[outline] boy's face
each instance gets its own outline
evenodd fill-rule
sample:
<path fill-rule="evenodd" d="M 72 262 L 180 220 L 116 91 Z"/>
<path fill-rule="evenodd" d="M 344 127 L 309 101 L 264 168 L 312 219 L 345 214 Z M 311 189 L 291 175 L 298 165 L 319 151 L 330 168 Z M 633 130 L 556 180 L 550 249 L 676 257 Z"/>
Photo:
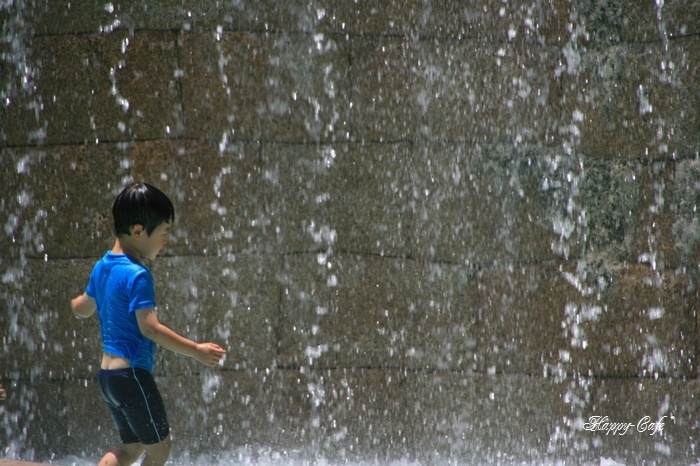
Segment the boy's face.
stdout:
<path fill-rule="evenodd" d="M 143 256 L 153 260 L 156 256 L 163 248 L 167 243 L 167 239 L 172 223 L 170 222 L 163 222 L 154 230 L 150 236 L 149 236 L 144 229 L 139 236 L 139 253 Z"/>

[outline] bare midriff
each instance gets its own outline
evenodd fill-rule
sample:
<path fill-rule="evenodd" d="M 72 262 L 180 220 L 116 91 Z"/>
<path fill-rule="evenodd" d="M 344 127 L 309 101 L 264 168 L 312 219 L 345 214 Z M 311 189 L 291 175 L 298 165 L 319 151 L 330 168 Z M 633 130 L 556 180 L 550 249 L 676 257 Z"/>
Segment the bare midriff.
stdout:
<path fill-rule="evenodd" d="M 126 358 L 103 352 L 103 355 L 101 365 L 101 369 L 106 370 L 110 370 L 126 368 L 130 368 L 130 360 Z"/>

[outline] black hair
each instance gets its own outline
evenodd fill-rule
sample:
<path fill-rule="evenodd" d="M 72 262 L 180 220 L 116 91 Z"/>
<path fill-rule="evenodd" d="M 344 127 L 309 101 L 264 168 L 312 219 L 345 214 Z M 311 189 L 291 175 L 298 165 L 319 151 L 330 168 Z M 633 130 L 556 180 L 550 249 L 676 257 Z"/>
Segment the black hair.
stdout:
<path fill-rule="evenodd" d="M 174 221 L 174 207 L 169 198 L 160 190 L 146 183 L 133 183 L 124 188 L 115 200 L 112 209 L 116 236 L 123 234 L 130 235 L 130 229 L 133 225 L 141 224 L 149 236 L 161 223 Z"/>

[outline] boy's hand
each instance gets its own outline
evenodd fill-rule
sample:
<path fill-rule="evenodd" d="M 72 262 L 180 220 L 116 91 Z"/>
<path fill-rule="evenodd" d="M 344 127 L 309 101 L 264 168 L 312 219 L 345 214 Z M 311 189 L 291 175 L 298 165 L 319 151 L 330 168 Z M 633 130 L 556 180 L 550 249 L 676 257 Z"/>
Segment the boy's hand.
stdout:
<path fill-rule="evenodd" d="M 211 367 L 215 366 L 219 363 L 226 353 L 226 351 L 218 345 L 214 343 L 198 343 L 197 346 L 197 354 L 196 359 L 205 365 Z"/>
<path fill-rule="evenodd" d="M 96 303 L 94 299 L 85 293 L 73 299 L 71 303 L 72 310 L 76 318 L 82 319 L 90 317 L 96 310 Z"/>

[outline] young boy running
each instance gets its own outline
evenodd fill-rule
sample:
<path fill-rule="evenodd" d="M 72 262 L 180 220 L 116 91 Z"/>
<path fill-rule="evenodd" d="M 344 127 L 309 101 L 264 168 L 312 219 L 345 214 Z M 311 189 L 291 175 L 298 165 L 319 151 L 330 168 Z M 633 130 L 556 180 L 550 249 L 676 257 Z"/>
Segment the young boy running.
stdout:
<path fill-rule="evenodd" d="M 227 351 L 213 343 L 197 343 L 180 335 L 161 323 L 157 316 L 153 278 L 151 272 L 143 264 L 143 258 L 154 259 L 166 243 L 168 233 L 174 219 L 174 208 L 168 197 L 158 189 L 145 183 L 136 183 L 128 186 L 117 196 L 112 209 L 116 239 L 114 245 L 93 268 L 86 291 L 71 302 L 73 312 L 77 318 L 88 318 L 97 310 L 100 322 L 103 350 L 99 380 L 103 395 L 120 435 L 122 444 L 104 455 L 98 466 L 117 466 L 131 465 L 145 452 L 142 466 L 159 466 L 165 464 L 171 451 L 170 429 L 161 397 L 153 376 L 155 345 L 189 356 L 210 367 L 218 364 Z"/>

